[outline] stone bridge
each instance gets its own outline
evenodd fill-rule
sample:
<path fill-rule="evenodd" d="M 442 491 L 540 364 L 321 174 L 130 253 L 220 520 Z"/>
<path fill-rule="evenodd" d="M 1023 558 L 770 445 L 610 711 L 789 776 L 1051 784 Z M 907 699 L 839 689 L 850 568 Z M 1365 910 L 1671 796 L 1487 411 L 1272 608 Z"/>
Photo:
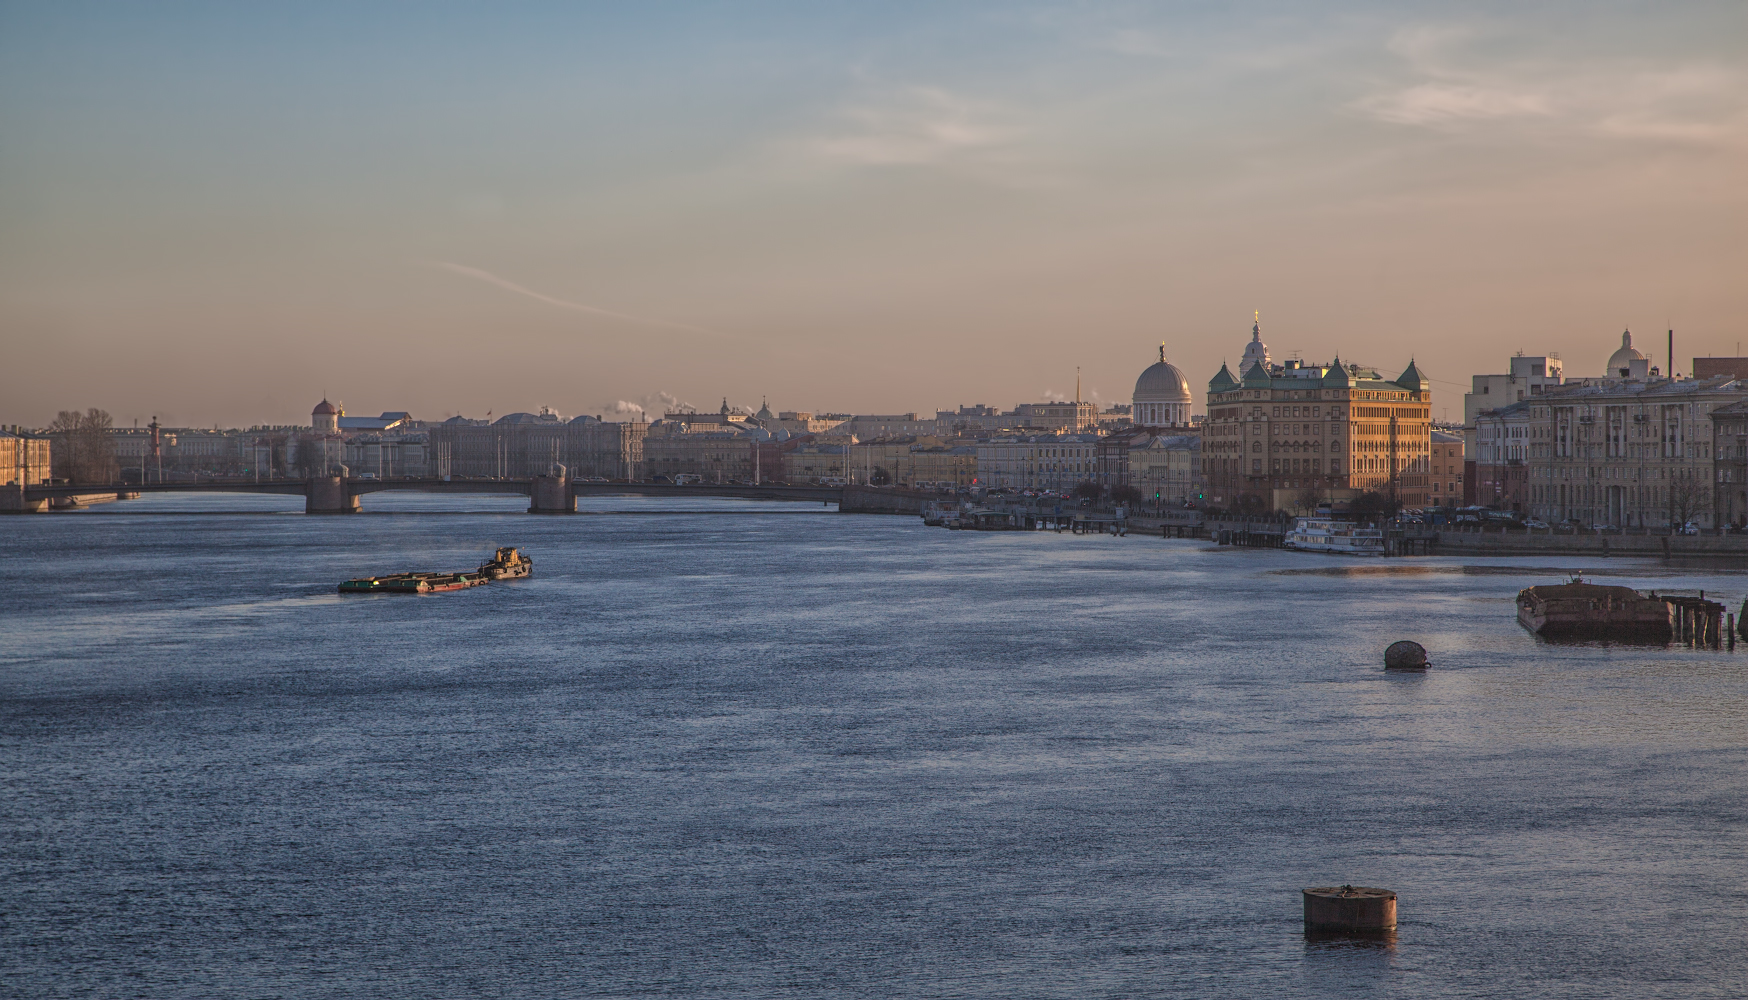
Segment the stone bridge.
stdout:
<path fill-rule="evenodd" d="M 590 482 L 543 476 L 523 479 L 394 479 L 322 477 L 262 482 L 239 480 L 213 480 L 201 482 L 98 485 L 49 485 L 0 487 L 0 513 L 31 513 L 49 510 L 58 498 L 125 496 L 149 493 L 243 493 L 304 496 L 306 514 L 340 514 L 360 512 L 362 495 L 386 490 L 442 494 L 510 494 L 530 497 L 529 513 L 574 514 L 578 496 L 711 497 L 776 501 L 806 501 L 836 504 L 842 513 L 916 513 L 936 494 L 900 489 L 863 487 L 711 484 L 681 485 L 638 482 Z"/>

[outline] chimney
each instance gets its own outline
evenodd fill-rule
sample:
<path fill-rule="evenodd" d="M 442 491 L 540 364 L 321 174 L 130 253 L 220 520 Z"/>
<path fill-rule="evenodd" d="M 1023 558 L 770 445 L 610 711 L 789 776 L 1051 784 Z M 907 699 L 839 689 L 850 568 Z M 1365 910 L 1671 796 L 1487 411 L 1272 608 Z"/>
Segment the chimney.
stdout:
<path fill-rule="evenodd" d="M 1669 375 L 1671 379 L 1675 378 L 1676 374 L 1674 362 L 1673 345 L 1673 329 L 1668 329 L 1668 335 L 1666 359 L 1670 369 Z"/>

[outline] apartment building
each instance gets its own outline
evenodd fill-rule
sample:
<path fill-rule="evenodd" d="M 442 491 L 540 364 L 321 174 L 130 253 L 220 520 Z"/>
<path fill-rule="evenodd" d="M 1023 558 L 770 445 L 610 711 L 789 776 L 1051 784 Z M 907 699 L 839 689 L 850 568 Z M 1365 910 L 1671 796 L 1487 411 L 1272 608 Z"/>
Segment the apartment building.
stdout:
<path fill-rule="evenodd" d="M 1625 527 L 1665 527 L 1692 521 L 1705 528 L 1729 520 L 1728 505 L 1715 507 L 1717 478 L 1728 469 L 1727 452 L 1732 446 L 1733 407 L 1748 398 L 1748 385 L 1728 374 L 1705 379 L 1600 379 L 1545 392 L 1536 398 L 1478 414 L 1476 481 L 1480 502 L 1521 511 L 1548 520 Z M 1724 423 L 1714 426 L 1714 414 L 1724 410 Z"/>

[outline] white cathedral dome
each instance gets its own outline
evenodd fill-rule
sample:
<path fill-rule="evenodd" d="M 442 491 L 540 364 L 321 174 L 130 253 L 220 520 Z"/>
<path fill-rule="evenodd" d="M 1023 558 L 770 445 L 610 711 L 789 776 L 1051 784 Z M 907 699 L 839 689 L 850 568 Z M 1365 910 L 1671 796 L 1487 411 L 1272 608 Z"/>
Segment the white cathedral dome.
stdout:
<path fill-rule="evenodd" d="M 1131 421 L 1138 426 L 1175 426 L 1189 424 L 1189 412 L 1193 399 L 1188 382 L 1182 371 L 1165 359 L 1165 347 L 1161 344 L 1159 360 L 1144 371 L 1137 381 L 1132 399 Z"/>
<path fill-rule="evenodd" d="M 1607 375 L 1613 377 L 1626 377 L 1632 374 L 1643 378 L 1644 372 L 1633 369 L 1642 368 L 1647 360 L 1644 355 L 1632 346 L 1630 329 L 1622 333 L 1622 346 L 1610 356 L 1605 369 Z"/>

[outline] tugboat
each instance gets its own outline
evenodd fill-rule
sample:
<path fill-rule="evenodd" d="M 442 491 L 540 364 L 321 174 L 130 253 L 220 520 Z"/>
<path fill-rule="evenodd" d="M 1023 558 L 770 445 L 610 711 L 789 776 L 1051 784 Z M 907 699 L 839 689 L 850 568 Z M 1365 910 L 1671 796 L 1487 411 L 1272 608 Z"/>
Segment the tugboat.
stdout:
<path fill-rule="evenodd" d="M 1517 595 L 1518 619 L 1525 628 L 1543 637 L 1577 639 L 1633 639 L 1645 641 L 1667 641 L 1672 634 L 1668 604 L 1664 600 L 1647 597 L 1627 587 L 1599 585 L 1585 582 L 1580 575 L 1574 575 L 1565 584 L 1525 588 Z"/>
<path fill-rule="evenodd" d="M 532 574 L 532 560 L 512 546 L 497 549 L 493 558 L 482 564 L 476 571 L 448 573 L 432 572 L 410 572 L 347 580 L 338 585 L 338 593 L 383 593 L 420 594 L 467 589 L 500 580 L 523 578 Z"/>
<path fill-rule="evenodd" d="M 491 581 L 522 578 L 532 575 L 532 559 L 522 554 L 514 547 L 504 547 L 496 550 L 494 558 L 479 567 L 478 573 Z"/>

